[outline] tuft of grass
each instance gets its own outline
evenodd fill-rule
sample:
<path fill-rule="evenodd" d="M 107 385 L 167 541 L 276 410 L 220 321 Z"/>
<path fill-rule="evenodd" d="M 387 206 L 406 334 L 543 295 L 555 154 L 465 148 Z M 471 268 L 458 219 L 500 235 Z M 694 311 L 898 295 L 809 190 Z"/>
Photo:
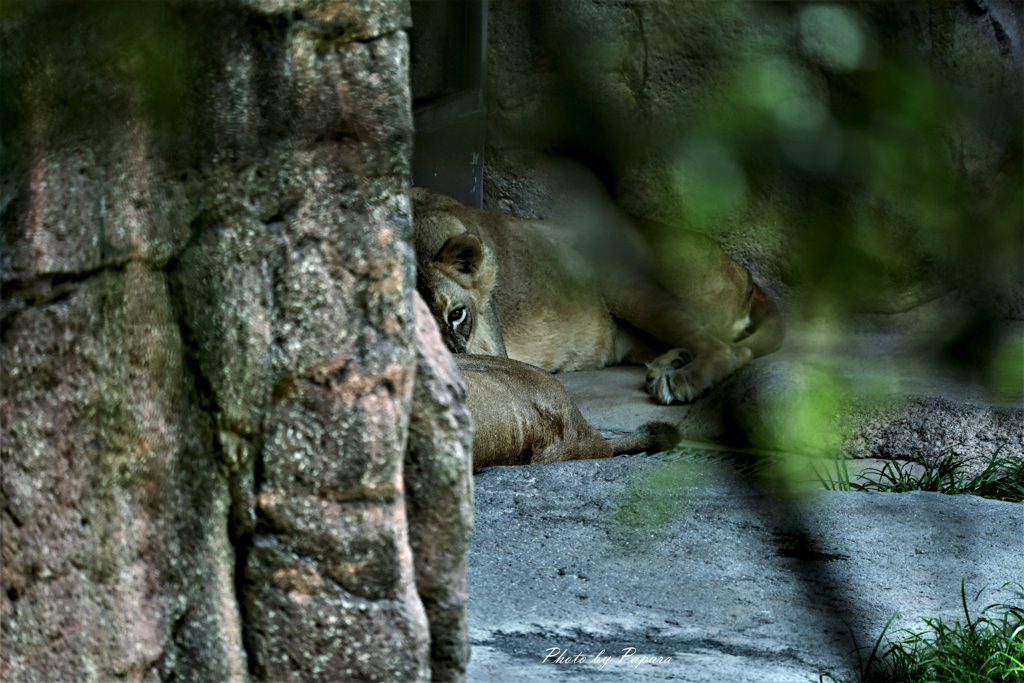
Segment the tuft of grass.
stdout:
<path fill-rule="evenodd" d="M 957 621 L 951 626 L 939 619 L 923 619 L 928 628 L 921 631 L 902 630 L 900 639 L 889 640 L 883 649 L 882 642 L 896 615 L 889 619 L 875 643 L 865 664 L 857 647 L 859 671 L 856 678 L 844 678 L 843 683 L 998 683 L 1024 683 L 1024 608 L 1018 605 L 999 603 L 987 606 L 972 620 L 966 598 L 965 586 L 962 580 L 961 595 L 966 625 Z M 1002 587 L 1014 586 L 1018 598 L 1024 599 L 1024 587 L 1017 583 L 1009 583 Z M 830 674 L 821 674 L 819 681 L 841 682 Z M 974 600 L 980 599 L 981 590 Z"/>
<path fill-rule="evenodd" d="M 835 491 L 851 491 L 853 485 L 846 464 L 846 456 L 840 451 L 836 451 L 834 455 L 832 473 L 826 467 L 824 472 L 819 471 L 817 465 L 813 465 L 814 473 L 818 480 L 826 490 Z"/>
<path fill-rule="evenodd" d="M 851 480 L 846 465 L 844 456 L 840 453 L 836 455 L 832 473 L 826 468 L 824 474 L 815 469 L 815 474 L 827 490 L 888 492 L 929 491 L 953 495 L 968 494 L 991 499 L 1013 502 L 1024 502 L 1024 457 L 1001 457 L 998 449 L 980 472 L 972 474 L 967 469 L 972 460 L 959 457 L 953 452 L 937 462 L 923 464 L 923 472 L 916 475 L 911 467 L 896 461 L 887 462 L 882 468 L 870 468 L 863 471 L 856 480 Z"/>

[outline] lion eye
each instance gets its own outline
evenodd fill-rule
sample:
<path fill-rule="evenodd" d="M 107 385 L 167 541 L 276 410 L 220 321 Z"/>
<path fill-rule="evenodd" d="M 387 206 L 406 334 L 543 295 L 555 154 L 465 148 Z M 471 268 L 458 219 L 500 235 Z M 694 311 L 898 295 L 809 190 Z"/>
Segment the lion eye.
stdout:
<path fill-rule="evenodd" d="M 448 316 L 449 323 L 454 326 L 462 323 L 465 319 L 467 314 L 465 307 L 458 307 L 450 312 Z"/>

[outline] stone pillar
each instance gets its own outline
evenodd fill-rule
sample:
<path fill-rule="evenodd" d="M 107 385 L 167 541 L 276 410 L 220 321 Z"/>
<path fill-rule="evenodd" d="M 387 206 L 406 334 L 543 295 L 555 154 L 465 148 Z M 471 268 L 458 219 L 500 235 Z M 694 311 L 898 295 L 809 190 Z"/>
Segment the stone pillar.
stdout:
<path fill-rule="evenodd" d="M 416 585 L 424 570 L 410 538 L 404 467 L 417 366 L 408 190 L 412 132 L 407 71 L 408 4 L 396 1 L 228 0 L 217 2 L 14 4 L 0 17 L 2 159 L 0 261 L 3 285 L 0 516 L 0 678 L 7 680 L 423 680 L 430 677 L 432 643 L 455 637 L 464 649 L 464 566 L 452 560 L 454 620 L 431 624 Z M 436 436 L 435 452 L 453 477 L 468 480 L 468 423 L 454 378 L 445 392 L 419 393 L 418 411 L 443 413 L 451 429 Z M 469 515 L 447 515 L 448 534 L 457 539 L 469 532 Z M 448 653 L 435 668 L 459 679 L 466 660 Z M 464 513 L 470 493 L 466 482 L 444 491 Z"/>

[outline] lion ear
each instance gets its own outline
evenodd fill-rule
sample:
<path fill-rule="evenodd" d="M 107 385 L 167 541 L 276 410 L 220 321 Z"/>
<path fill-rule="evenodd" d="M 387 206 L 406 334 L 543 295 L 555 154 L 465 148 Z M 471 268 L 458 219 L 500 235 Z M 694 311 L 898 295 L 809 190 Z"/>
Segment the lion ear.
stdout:
<path fill-rule="evenodd" d="M 484 257 L 483 246 L 477 237 L 468 233 L 464 233 L 448 240 L 438 253 L 434 260 L 439 263 L 453 268 L 457 271 L 472 277 L 478 269 Z"/>
<path fill-rule="evenodd" d="M 486 299 L 495 285 L 497 272 L 497 263 L 491 251 L 474 235 L 465 233 L 449 239 L 440 250 L 434 260 L 455 279 L 482 299 Z"/>

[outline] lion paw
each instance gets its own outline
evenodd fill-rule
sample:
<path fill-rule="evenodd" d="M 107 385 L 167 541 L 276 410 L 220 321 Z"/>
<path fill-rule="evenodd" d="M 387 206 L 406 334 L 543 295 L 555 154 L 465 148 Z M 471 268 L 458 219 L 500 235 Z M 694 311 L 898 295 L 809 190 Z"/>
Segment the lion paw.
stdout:
<path fill-rule="evenodd" d="M 695 371 L 690 354 L 681 349 L 674 349 L 649 362 L 646 380 L 647 390 L 654 399 L 660 403 L 667 405 L 677 402 L 689 403 L 706 393 L 712 386 L 711 378 L 705 373 Z"/>

